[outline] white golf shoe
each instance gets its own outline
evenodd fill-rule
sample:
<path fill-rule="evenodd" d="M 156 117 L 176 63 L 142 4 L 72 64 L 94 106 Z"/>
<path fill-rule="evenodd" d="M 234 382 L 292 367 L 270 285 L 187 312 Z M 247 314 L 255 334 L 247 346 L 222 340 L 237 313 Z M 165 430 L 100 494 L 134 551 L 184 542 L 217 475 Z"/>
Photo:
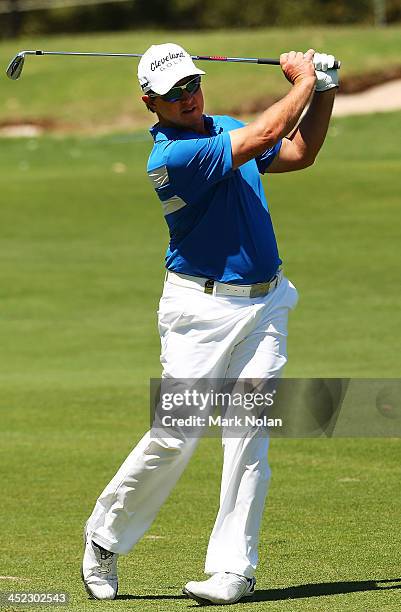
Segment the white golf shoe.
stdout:
<path fill-rule="evenodd" d="M 118 589 L 117 562 L 119 554 L 115 553 L 106 550 L 91 540 L 90 535 L 85 526 L 84 537 L 85 547 L 81 573 L 85 588 L 90 597 L 100 600 L 110 600 L 115 599 Z"/>
<path fill-rule="evenodd" d="M 225 572 L 219 572 L 212 575 L 209 579 L 199 582 L 191 581 L 186 584 L 183 590 L 184 594 L 202 604 L 206 603 L 225 604 L 232 604 L 237 602 L 244 597 L 251 597 L 254 593 L 256 578 L 247 578 L 244 576 L 233 573 Z"/>

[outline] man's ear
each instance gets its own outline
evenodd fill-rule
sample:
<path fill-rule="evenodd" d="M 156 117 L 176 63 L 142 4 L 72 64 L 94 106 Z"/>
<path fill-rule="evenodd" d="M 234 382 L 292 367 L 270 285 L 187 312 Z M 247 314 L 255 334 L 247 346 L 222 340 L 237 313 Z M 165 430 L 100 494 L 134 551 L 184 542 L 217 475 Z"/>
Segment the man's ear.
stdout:
<path fill-rule="evenodd" d="M 142 99 L 146 106 L 147 106 L 148 110 L 154 113 L 156 112 L 155 107 L 154 101 L 149 95 L 145 95 L 141 97 L 143 98 Z"/>

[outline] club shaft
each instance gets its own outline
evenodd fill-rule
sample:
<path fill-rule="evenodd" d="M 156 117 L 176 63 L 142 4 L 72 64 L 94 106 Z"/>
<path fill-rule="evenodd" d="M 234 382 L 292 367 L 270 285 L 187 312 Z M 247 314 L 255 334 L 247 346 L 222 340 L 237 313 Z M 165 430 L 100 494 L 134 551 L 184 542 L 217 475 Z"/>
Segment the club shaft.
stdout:
<path fill-rule="evenodd" d="M 138 58 L 142 57 L 142 54 L 126 53 L 112 53 L 90 52 L 74 52 L 52 51 L 34 50 L 36 51 L 27 51 L 21 52 L 21 54 L 28 55 L 43 55 L 80 56 L 103 57 L 123 57 Z M 222 56 L 211 56 L 195 55 L 190 57 L 194 60 L 203 61 L 217 61 L 243 63 L 251 63 L 273 65 L 280 65 L 279 59 L 265 58 L 230 57 Z M 341 62 L 337 60 L 335 60 L 334 68 L 340 68 Z"/>
<path fill-rule="evenodd" d="M 280 65 L 279 59 L 263 58 L 228 57 L 222 56 L 205 56 L 195 55 L 190 58 L 197 61 L 215 61 L 247 63 L 255 63 L 275 65 Z M 142 54 L 116 53 L 79 52 L 55 52 L 35 51 L 35 55 L 66 55 L 89 56 L 124 57 L 142 57 Z"/>
<path fill-rule="evenodd" d="M 103 57 L 134 57 L 138 58 L 142 57 L 142 54 L 118 53 L 94 52 L 73 52 L 53 51 L 49 51 L 38 50 L 34 51 L 29 51 L 21 52 L 27 55 L 43 55 L 80 56 Z"/>
<path fill-rule="evenodd" d="M 142 54 L 124 53 L 113 53 L 91 52 L 74 52 L 52 51 L 34 50 L 36 51 L 25 51 L 20 53 L 27 55 L 39 55 L 80 56 L 103 57 L 131 57 L 138 58 L 142 57 Z M 279 65 L 280 63 L 279 59 L 261 58 L 229 57 L 223 56 L 209 56 L 193 55 L 190 59 L 200 61 L 215 61 L 232 62 L 255 63 L 259 63 L 275 65 Z"/>
<path fill-rule="evenodd" d="M 280 65 L 280 60 L 276 59 L 268 58 L 257 58 L 235 57 L 213 56 L 191 56 L 193 60 L 218 61 L 228 62 L 249 63 L 265 64 L 274 65 Z"/>

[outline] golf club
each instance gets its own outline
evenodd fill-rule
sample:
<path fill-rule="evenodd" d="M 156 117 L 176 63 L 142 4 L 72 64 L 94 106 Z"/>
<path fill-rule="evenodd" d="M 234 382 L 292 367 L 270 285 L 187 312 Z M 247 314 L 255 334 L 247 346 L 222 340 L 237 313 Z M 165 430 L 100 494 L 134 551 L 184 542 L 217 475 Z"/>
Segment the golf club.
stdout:
<path fill-rule="evenodd" d="M 103 57 L 117 57 L 140 58 L 143 54 L 123 53 L 82 52 L 42 51 L 44 50 L 25 50 L 18 53 L 11 61 L 7 69 L 6 73 L 9 78 L 16 81 L 20 76 L 23 69 L 25 58 L 28 55 L 42 56 L 47 55 Z M 227 57 L 221 56 L 206 56 L 196 55 L 190 57 L 194 60 L 207 61 L 238 62 L 273 65 L 280 65 L 279 59 L 261 58 Z M 341 62 L 335 59 L 334 68 L 340 68 Z"/>

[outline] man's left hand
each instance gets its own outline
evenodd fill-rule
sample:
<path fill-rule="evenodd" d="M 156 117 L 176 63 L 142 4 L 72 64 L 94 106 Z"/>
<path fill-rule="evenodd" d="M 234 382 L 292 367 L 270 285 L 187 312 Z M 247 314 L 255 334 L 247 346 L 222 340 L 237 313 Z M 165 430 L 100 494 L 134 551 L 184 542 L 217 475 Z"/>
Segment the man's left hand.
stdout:
<path fill-rule="evenodd" d="M 337 69 L 333 68 L 335 59 L 333 55 L 321 53 L 315 53 L 313 57 L 313 62 L 317 79 L 315 87 L 315 91 L 322 92 L 339 86 L 338 72 Z"/>

